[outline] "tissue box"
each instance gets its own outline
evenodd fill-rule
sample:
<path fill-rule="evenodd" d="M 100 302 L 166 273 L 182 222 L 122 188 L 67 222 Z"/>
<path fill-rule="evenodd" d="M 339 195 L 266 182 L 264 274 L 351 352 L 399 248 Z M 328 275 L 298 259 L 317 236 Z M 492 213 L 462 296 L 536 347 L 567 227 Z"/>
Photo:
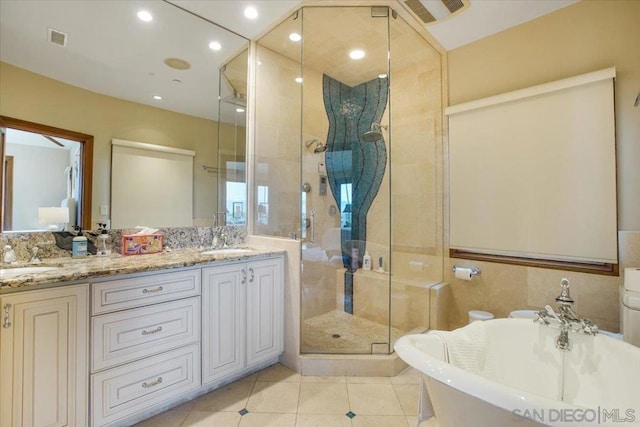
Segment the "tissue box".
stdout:
<path fill-rule="evenodd" d="M 130 235 L 122 235 L 122 255 L 128 255 L 149 254 L 158 253 L 163 250 L 163 235 L 159 234 L 134 234 Z"/>

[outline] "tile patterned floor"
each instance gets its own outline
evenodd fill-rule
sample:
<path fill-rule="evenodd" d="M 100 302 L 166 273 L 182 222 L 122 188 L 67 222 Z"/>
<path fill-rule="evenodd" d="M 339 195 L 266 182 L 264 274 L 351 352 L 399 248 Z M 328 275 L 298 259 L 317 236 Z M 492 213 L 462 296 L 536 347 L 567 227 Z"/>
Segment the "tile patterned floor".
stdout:
<path fill-rule="evenodd" d="M 244 378 L 140 423 L 135 427 L 335 427 L 412 427 L 417 425 L 419 373 L 410 367 L 395 377 L 352 377 L 302 376 L 279 364 L 277 364 Z M 420 427 L 436 427 L 435 420 L 421 424 Z"/>

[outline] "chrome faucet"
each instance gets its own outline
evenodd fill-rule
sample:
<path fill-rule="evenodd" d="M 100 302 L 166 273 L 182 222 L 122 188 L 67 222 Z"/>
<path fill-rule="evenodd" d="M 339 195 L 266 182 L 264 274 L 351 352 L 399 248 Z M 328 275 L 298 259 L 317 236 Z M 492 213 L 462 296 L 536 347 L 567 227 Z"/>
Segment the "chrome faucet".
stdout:
<path fill-rule="evenodd" d="M 13 264 L 17 262 L 17 260 L 14 249 L 9 245 L 6 245 L 3 250 L 3 262 L 7 264 Z"/>
<path fill-rule="evenodd" d="M 38 246 L 34 246 L 32 249 L 32 255 L 29 261 L 29 263 L 34 264 L 40 263 L 42 261 L 41 260 L 38 256 L 39 248 Z"/>
<path fill-rule="evenodd" d="M 555 298 L 558 306 L 557 314 L 550 305 L 546 305 L 544 310 L 538 311 L 535 321 L 544 325 L 551 326 L 553 321 L 554 325 L 560 329 L 560 334 L 556 340 L 556 348 L 563 350 L 571 350 L 571 345 L 569 338 L 569 331 L 572 330 L 576 332 L 594 336 L 598 333 L 598 327 L 593 322 L 588 319 L 582 319 L 573 311 L 572 307 L 574 300 L 570 297 L 569 288 L 570 286 L 568 278 L 562 278 L 561 283 L 561 292 L 559 296 Z"/>
<path fill-rule="evenodd" d="M 229 241 L 228 235 L 225 232 L 225 228 L 219 227 L 213 231 L 212 247 L 215 249 L 227 248 Z"/>

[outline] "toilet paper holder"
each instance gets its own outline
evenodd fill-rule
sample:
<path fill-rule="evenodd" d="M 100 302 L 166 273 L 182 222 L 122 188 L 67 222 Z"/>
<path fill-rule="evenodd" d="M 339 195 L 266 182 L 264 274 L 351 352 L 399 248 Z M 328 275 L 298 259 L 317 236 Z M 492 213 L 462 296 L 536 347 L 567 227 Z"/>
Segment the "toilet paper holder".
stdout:
<path fill-rule="evenodd" d="M 481 274 L 481 270 L 477 267 L 463 267 L 455 265 L 452 267 L 452 271 L 455 273 L 457 269 L 470 269 L 471 275 L 472 276 L 476 276 Z"/>

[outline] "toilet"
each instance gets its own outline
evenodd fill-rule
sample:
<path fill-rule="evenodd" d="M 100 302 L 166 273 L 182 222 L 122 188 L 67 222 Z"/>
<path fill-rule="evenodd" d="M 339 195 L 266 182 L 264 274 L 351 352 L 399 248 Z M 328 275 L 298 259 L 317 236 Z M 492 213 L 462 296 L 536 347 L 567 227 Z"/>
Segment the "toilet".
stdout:
<path fill-rule="evenodd" d="M 640 278 L 640 269 L 636 268 L 626 268 L 625 271 L 624 283 L 620 286 L 620 306 L 621 328 L 624 341 L 634 345 L 640 347 Z"/>
<path fill-rule="evenodd" d="M 515 310 L 510 312 L 509 317 L 510 318 L 515 318 L 532 319 L 532 320 L 537 318 L 537 311 L 535 310 Z"/>
<path fill-rule="evenodd" d="M 494 315 L 491 313 L 486 311 L 476 310 L 472 310 L 468 312 L 469 319 L 468 317 L 468 324 L 470 324 L 475 321 L 483 321 L 490 320 L 494 318 Z"/>

